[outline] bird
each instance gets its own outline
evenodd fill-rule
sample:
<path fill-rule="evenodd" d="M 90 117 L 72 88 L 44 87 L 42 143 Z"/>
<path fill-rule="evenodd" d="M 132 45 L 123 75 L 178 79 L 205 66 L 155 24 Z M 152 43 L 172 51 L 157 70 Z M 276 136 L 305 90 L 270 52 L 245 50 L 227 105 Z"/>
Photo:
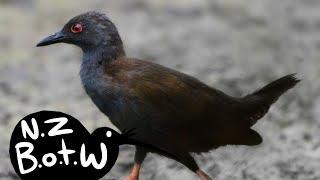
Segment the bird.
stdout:
<path fill-rule="evenodd" d="M 290 74 L 271 82 L 271 83 L 242 97 L 233 97 L 213 87 L 209 86 L 192 76 L 150 61 L 127 56 L 125 51 L 124 44 L 115 25 L 105 13 L 94 11 L 90 11 L 78 15 L 70 19 L 61 30 L 41 40 L 36 46 L 45 46 L 57 43 L 66 43 L 80 47 L 83 53 L 80 71 L 80 78 L 85 91 L 99 110 L 107 116 L 110 120 L 121 132 L 130 130 L 134 130 L 133 139 L 156 147 L 173 155 L 169 157 L 185 166 L 197 175 L 201 180 L 208 180 L 212 178 L 199 167 L 193 154 L 201 154 L 225 145 L 243 145 L 252 146 L 261 144 L 263 140 L 259 133 L 252 129 L 253 125 L 267 113 L 273 103 L 277 101 L 280 96 L 293 87 L 300 81 L 295 74 Z M 139 179 L 139 173 L 147 153 L 160 153 L 151 149 L 136 145 L 133 167 L 126 179 L 133 180 Z"/>

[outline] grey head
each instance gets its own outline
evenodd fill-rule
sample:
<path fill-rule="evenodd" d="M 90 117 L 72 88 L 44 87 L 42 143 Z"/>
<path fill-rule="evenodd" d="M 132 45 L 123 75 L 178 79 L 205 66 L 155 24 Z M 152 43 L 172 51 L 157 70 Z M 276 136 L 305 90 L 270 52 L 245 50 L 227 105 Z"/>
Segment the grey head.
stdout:
<path fill-rule="evenodd" d="M 57 43 L 66 43 L 75 45 L 81 48 L 84 53 L 90 53 L 97 52 L 101 53 L 101 50 L 105 55 L 107 54 L 110 58 L 120 56 L 125 54 L 122 41 L 115 26 L 109 19 L 105 14 L 98 12 L 93 11 L 91 12 L 87 12 L 74 17 L 67 22 L 61 30 L 45 38 L 37 44 L 37 47 L 41 46 L 45 46 Z"/>

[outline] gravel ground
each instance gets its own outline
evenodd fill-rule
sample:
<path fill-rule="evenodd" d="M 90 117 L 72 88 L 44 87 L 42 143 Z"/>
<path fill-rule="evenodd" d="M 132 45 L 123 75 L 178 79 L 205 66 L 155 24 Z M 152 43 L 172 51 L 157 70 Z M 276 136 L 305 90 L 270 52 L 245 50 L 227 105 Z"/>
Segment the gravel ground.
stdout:
<path fill-rule="evenodd" d="M 44 36 L 59 29 L 70 17 L 89 10 L 99 10 L 108 14 L 118 27 L 126 46 L 128 55 L 153 61 L 197 77 L 208 84 L 235 96 L 242 96 L 281 76 L 295 72 L 304 80 L 296 88 L 285 95 L 271 108 L 270 113 L 253 127 L 264 137 L 264 143 L 256 147 L 234 146 L 223 147 L 197 157 L 200 166 L 213 177 L 220 180 L 278 180 L 320 180 L 320 118 L 320 82 L 318 78 L 320 74 L 320 0 L 259 0 L 248 0 L 244 1 L 230 0 L 201 1 L 193 0 L 176 0 L 172 2 L 168 0 L 116 0 L 68 1 L 58 0 L 54 1 L 44 0 L 0 0 L 0 157 L 0 179 L 9 180 L 17 178 L 8 158 L 8 145 L 11 133 L 18 120 L 30 113 L 45 109 L 63 111 L 81 120 L 90 131 L 102 126 L 112 126 L 106 117 L 99 112 L 82 89 L 78 75 L 81 53 L 77 48 L 60 44 L 47 48 L 35 48 L 35 44 Z M 173 161 L 154 155 L 147 156 L 142 172 L 141 179 L 197 179 L 190 171 Z M 133 158 L 133 147 L 123 146 L 117 164 L 104 179 L 120 179 L 129 173 Z"/>

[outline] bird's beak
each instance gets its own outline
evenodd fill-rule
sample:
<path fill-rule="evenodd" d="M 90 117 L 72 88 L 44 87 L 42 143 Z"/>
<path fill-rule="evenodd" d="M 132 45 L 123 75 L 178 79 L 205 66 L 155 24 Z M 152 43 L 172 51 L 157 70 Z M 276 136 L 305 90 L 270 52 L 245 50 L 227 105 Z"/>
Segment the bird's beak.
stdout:
<path fill-rule="evenodd" d="M 66 36 L 60 31 L 58 32 L 53 34 L 47 37 L 42 40 L 36 45 L 37 47 L 44 46 L 57 43 L 62 42 L 66 39 Z"/>

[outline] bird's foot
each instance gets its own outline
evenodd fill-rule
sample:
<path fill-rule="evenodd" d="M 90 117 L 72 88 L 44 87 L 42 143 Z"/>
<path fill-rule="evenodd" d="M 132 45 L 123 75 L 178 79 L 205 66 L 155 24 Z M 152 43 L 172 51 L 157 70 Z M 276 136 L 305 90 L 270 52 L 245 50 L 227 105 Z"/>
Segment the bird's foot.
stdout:
<path fill-rule="evenodd" d="M 138 180 L 139 178 L 139 174 L 141 166 L 141 164 L 139 164 L 135 163 L 133 168 L 132 169 L 132 170 L 129 176 L 126 177 L 125 180 Z"/>
<path fill-rule="evenodd" d="M 212 180 L 212 178 L 205 173 L 205 172 L 200 169 L 199 168 L 196 172 L 196 173 L 199 177 L 201 180 Z"/>
<path fill-rule="evenodd" d="M 134 176 L 130 174 L 130 175 L 125 178 L 125 180 L 138 180 L 139 178 L 139 176 Z"/>

